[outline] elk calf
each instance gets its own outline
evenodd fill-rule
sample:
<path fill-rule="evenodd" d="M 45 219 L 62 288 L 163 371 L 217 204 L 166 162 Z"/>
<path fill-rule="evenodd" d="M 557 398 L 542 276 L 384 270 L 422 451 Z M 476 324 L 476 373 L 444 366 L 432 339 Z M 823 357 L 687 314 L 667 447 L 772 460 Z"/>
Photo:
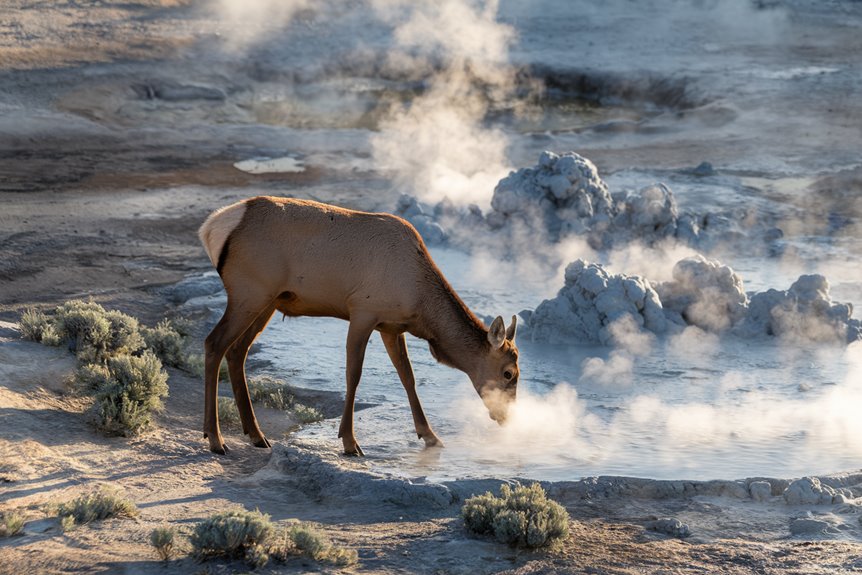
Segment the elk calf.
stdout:
<path fill-rule="evenodd" d="M 307 200 L 257 196 L 213 212 L 199 229 L 199 237 L 224 284 L 228 298 L 224 315 L 205 340 L 205 397 L 204 434 L 212 451 L 223 454 L 228 451 L 219 428 L 217 405 L 218 372 L 222 359 L 227 356 L 230 379 L 244 431 L 257 447 L 270 447 L 255 418 L 248 391 L 244 367 L 248 349 L 277 310 L 287 316 L 330 316 L 349 321 L 346 362 L 346 398 L 339 434 L 346 454 L 363 455 L 353 431 L 353 410 L 367 343 L 373 331 L 378 330 L 405 389 L 412 412 L 416 432 L 427 446 L 443 445 L 427 421 L 418 398 L 404 333 L 427 340 L 435 360 L 465 372 L 488 408 L 491 418 L 502 423 L 515 396 L 519 374 L 515 316 L 507 329 L 499 315 L 487 329 L 459 298 L 432 260 L 419 234 L 408 222 L 389 214 L 360 212 Z"/>

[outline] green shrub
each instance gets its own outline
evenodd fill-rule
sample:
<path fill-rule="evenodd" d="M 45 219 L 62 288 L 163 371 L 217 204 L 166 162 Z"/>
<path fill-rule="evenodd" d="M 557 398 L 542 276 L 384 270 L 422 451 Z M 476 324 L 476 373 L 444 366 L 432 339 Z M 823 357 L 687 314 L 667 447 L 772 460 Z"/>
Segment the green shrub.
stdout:
<path fill-rule="evenodd" d="M 168 320 L 160 321 L 154 329 L 141 326 L 136 318 L 115 310 L 108 311 L 94 301 L 72 300 L 55 307 L 52 315 L 33 309 L 28 309 L 22 314 L 19 325 L 24 338 L 50 345 L 59 345 L 66 342 L 83 362 L 103 362 L 109 357 L 119 355 L 136 355 L 147 347 L 168 365 L 179 366 L 184 362 L 183 337 Z"/>
<path fill-rule="evenodd" d="M 106 366 L 88 365 L 80 368 L 76 378 L 80 386 L 94 390 L 96 401 L 94 407 L 98 424 L 106 433 L 128 436 L 138 434 L 151 424 L 152 413 L 162 408 L 161 398 L 168 395 L 167 377 L 158 358 L 147 350 L 139 357 L 125 355 L 109 358 Z"/>
<path fill-rule="evenodd" d="M 191 374 L 201 378 L 205 377 L 205 358 L 204 354 L 196 353 L 191 353 L 184 356 L 181 367 Z M 229 373 L 226 360 L 223 359 L 219 369 L 219 379 L 223 381 L 229 379 Z"/>
<path fill-rule="evenodd" d="M 568 536 L 568 514 L 562 506 L 546 497 L 546 493 L 537 482 L 529 486 L 518 485 L 513 489 L 506 485 L 501 486 L 501 496 L 497 497 L 490 493 L 473 497 L 466 500 L 462 510 L 462 515 L 467 529 L 479 534 L 492 534 L 500 542 L 515 546 L 535 548 L 554 544 Z"/>
<path fill-rule="evenodd" d="M 0 537 L 9 537 L 17 535 L 22 532 L 25 521 L 24 515 L 14 511 L 9 511 L 11 512 L 0 513 Z"/>
<path fill-rule="evenodd" d="M 145 327 L 141 330 L 146 347 L 150 350 L 165 364 L 175 367 L 183 366 L 185 357 L 184 350 L 184 337 L 174 328 L 169 320 L 165 319 L 157 324 L 154 328 L 147 328 Z"/>
<path fill-rule="evenodd" d="M 294 405 L 294 396 L 290 393 L 286 384 L 281 380 L 268 376 L 256 376 L 248 380 L 248 386 L 251 400 L 255 403 L 262 403 L 264 406 L 281 410 L 285 410 Z"/>
<path fill-rule="evenodd" d="M 92 301 L 72 300 L 57 307 L 51 320 L 60 341 L 67 341 L 70 347 L 82 361 L 101 362 L 111 355 L 136 353 L 143 348 L 144 342 L 137 319 L 116 310 L 107 311 L 100 305 Z"/>
<path fill-rule="evenodd" d="M 227 397 L 218 397 L 217 403 L 218 411 L 218 418 L 221 425 L 230 428 L 236 428 L 240 426 L 241 420 L 239 412 L 234 399 Z"/>
<path fill-rule="evenodd" d="M 47 315 L 43 312 L 33 308 L 29 308 L 23 312 L 19 321 L 19 328 L 24 339 L 37 342 L 41 342 L 46 331 L 54 327 Z"/>
<path fill-rule="evenodd" d="M 294 404 L 293 411 L 298 420 L 303 424 L 316 422 L 324 419 L 323 414 L 315 408 L 296 403 Z"/>
<path fill-rule="evenodd" d="M 111 324 L 105 316 L 105 308 L 94 302 L 86 302 L 79 300 L 72 300 L 57 307 L 53 320 L 61 340 L 67 341 L 70 347 L 82 361 L 96 362 L 103 360 L 108 348 L 111 335 Z"/>
<path fill-rule="evenodd" d="M 169 560 L 173 549 L 174 539 L 176 531 L 174 527 L 158 527 L 151 532 L 150 541 L 162 560 L 165 561 Z"/>
<path fill-rule="evenodd" d="M 74 516 L 68 515 L 70 516 L 61 516 L 59 525 L 62 532 L 71 531 L 76 525 Z"/>
<path fill-rule="evenodd" d="M 136 318 L 115 310 L 105 311 L 105 317 L 109 323 L 110 327 L 110 332 L 107 349 L 107 353 L 112 355 L 129 354 L 133 354 L 145 348 L 145 343 L 144 338 L 141 332 L 141 326 Z"/>
<path fill-rule="evenodd" d="M 253 568 L 257 568 L 262 567 L 268 563 L 270 556 L 267 548 L 261 545 L 252 545 L 246 549 L 244 555 L 244 559 L 247 564 Z"/>
<path fill-rule="evenodd" d="M 102 489 L 96 492 L 82 495 L 72 501 L 58 505 L 58 513 L 61 518 L 61 525 L 66 529 L 71 520 L 76 524 L 85 524 L 94 521 L 112 517 L 137 517 L 138 511 L 134 503 L 113 490 L 107 489 Z M 64 519 L 68 517 L 72 520 Z"/>
<path fill-rule="evenodd" d="M 217 514 L 199 523 L 195 528 L 190 539 L 195 554 L 202 559 L 214 556 L 226 556 L 232 558 L 244 557 L 251 565 L 258 566 L 266 563 L 268 559 L 266 548 L 272 542 L 276 529 L 269 516 L 256 511 L 231 511 Z"/>
<path fill-rule="evenodd" d="M 357 564 L 358 556 L 355 550 L 333 545 L 323 533 L 311 526 L 304 524 L 299 524 L 292 527 L 286 532 L 290 545 L 297 553 L 311 558 L 317 561 L 326 562 L 334 565 L 345 566 Z"/>

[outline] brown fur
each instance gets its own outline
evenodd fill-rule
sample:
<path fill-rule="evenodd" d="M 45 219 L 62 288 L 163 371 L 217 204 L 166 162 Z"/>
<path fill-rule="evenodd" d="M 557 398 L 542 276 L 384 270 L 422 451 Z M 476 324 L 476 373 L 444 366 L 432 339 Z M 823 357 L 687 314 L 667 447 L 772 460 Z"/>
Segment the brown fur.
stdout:
<path fill-rule="evenodd" d="M 505 404 L 513 399 L 517 378 L 517 350 L 514 345 L 514 324 L 501 336 L 502 319 L 495 320 L 491 335 L 450 286 L 431 258 L 419 234 L 408 222 L 389 214 L 359 212 L 312 201 L 260 196 L 236 205 L 215 212 L 202 226 L 200 234 L 212 262 L 219 262 L 219 271 L 229 298 L 225 315 L 206 340 L 206 402 L 204 431 L 214 451 L 224 452 L 215 406 L 218 366 L 227 352 L 232 384 L 245 431 L 258 446 L 269 446 L 260 431 L 249 400 L 243 366 L 247 350 L 276 310 L 290 316 L 332 316 L 350 321 L 347 346 L 347 395 L 340 433 L 347 453 L 362 453 L 353 435 L 353 403 L 368 339 L 374 330 L 379 331 L 410 399 L 417 433 L 429 445 L 440 444 L 419 405 L 403 333 L 407 332 L 429 341 L 435 359 L 466 372 L 496 419 L 505 417 Z M 227 234 L 224 221 L 243 214 Z M 221 245 L 206 238 L 227 238 Z M 514 376 L 503 382 L 503 372 Z"/>

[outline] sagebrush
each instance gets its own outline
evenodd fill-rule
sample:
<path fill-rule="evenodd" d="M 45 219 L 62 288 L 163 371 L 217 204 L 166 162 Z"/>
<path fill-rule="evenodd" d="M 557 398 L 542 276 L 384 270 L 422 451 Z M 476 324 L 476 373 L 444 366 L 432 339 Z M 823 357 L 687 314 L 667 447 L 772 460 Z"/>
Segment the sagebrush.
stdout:
<path fill-rule="evenodd" d="M 498 541 L 514 546 L 534 548 L 552 545 L 568 537 L 568 514 L 561 505 L 547 498 L 545 491 L 537 482 L 529 486 L 517 485 L 513 488 L 504 484 L 501 488 L 501 494 L 498 498 L 490 492 L 467 499 L 462 509 L 462 515 L 467 529 L 476 533 L 493 535 Z"/>
<path fill-rule="evenodd" d="M 94 409 L 98 426 L 108 434 L 129 436 L 136 435 L 150 426 L 153 414 L 162 408 L 162 399 L 168 395 L 167 376 L 158 358 L 151 351 L 145 351 L 141 356 L 121 355 L 109 358 L 105 365 L 89 364 L 82 367 L 77 371 L 76 380 L 79 386 L 93 394 L 95 398 Z"/>
<path fill-rule="evenodd" d="M 356 564 L 359 556 L 355 550 L 334 545 L 322 532 L 307 524 L 298 524 L 289 528 L 286 533 L 286 543 L 285 550 L 286 554 L 298 554 L 306 556 L 318 561 L 324 562 L 339 566 L 347 566 Z"/>
<path fill-rule="evenodd" d="M 272 559 L 283 562 L 294 556 L 304 556 L 314 560 L 344 567 L 357 564 L 358 556 L 355 550 L 334 545 L 323 533 L 310 525 L 298 523 L 280 531 L 268 515 L 255 511 L 231 511 L 214 515 L 198 524 L 190 539 L 195 554 L 201 559 L 221 556 L 233 559 L 241 558 L 250 566 L 255 568 L 264 566 Z"/>
<path fill-rule="evenodd" d="M 8 512 L 0 513 L 0 537 L 9 537 L 17 535 L 22 532 L 25 521 L 24 515 L 15 511 L 10 511 Z"/>
<path fill-rule="evenodd" d="M 301 423 L 313 423 L 324 419 L 324 414 L 315 408 L 301 404 L 295 403 L 293 409 L 294 414 Z"/>
<path fill-rule="evenodd" d="M 240 415 L 234 399 L 232 398 L 219 396 L 217 400 L 218 417 L 220 424 L 228 428 L 236 428 L 240 427 L 241 421 Z"/>
<path fill-rule="evenodd" d="M 134 517 L 138 515 L 138 510 L 133 502 L 116 491 L 107 488 L 91 493 L 82 495 L 73 500 L 58 505 L 58 514 L 61 519 L 70 518 L 77 524 L 83 524 L 112 517 Z"/>
<path fill-rule="evenodd" d="M 255 403 L 260 403 L 267 407 L 282 410 L 286 410 L 293 406 L 295 399 L 285 382 L 276 378 L 264 375 L 252 377 L 248 381 L 248 387 L 251 400 Z"/>
<path fill-rule="evenodd" d="M 169 320 L 164 319 L 153 328 L 144 327 L 141 331 L 147 349 L 151 350 L 164 364 L 174 367 L 183 367 L 186 355 L 184 350 L 185 346 L 185 338 L 177 331 Z"/>
<path fill-rule="evenodd" d="M 143 327 L 136 318 L 115 310 L 108 310 L 94 301 L 71 300 L 58 306 L 50 313 L 28 308 L 20 318 L 19 325 L 23 338 L 54 346 L 65 344 L 84 362 L 103 363 L 110 357 L 118 355 L 139 355 L 144 349 L 149 349 L 167 365 L 181 366 L 186 356 L 184 351 L 185 340 L 178 330 L 167 320 L 160 321 L 154 328 Z"/>
<path fill-rule="evenodd" d="M 216 514 L 201 522 L 195 528 L 190 539 L 195 554 L 202 559 L 217 556 L 226 556 L 232 558 L 243 558 L 255 567 L 267 563 L 266 547 L 273 542 L 276 529 L 269 516 L 258 511 L 230 511 Z"/>
<path fill-rule="evenodd" d="M 150 541 L 160 557 L 164 561 L 169 560 L 173 549 L 176 530 L 174 527 L 157 527 L 151 532 Z"/>

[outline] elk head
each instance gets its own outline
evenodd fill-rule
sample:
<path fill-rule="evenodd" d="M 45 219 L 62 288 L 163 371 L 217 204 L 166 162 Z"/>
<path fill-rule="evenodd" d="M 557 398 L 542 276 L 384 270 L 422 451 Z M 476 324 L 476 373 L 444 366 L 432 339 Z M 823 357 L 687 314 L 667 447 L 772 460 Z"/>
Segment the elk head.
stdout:
<path fill-rule="evenodd" d="M 509 405 L 515 400 L 519 375 L 518 358 L 518 351 L 514 341 L 517 327 L 517 318 L 513 315 L 511 325 L 506 328 L 502 317 L 498 316 L 492 323 L 488 331 L 488 344 L 485 355 L 479 361 L 475 373 L 471 375 L 472 383 L 488 409 L 490 417 L 502 425 L 507 417 Z"/>

